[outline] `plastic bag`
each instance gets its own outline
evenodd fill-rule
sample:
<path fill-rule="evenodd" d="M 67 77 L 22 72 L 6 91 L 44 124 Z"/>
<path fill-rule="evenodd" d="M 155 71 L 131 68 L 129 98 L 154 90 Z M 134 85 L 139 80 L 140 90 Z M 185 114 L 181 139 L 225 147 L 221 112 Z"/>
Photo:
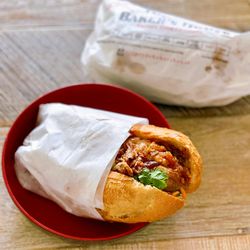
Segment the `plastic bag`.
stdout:
<path fill-rule="evenodd" d="M 99 82 L 105 82 L 117 84 L 131 89 L 146 97 L 152 101 L 167 104 L 183 105 L 194 107 L 215 106 L 226 105 L 250 93 L 250 33 L 238 33 L 220 29 L 138 6 L 126 1 L 110 0 L 104 0 L 101 4 L 97 14 L 94 31 L 87 40 L 81 59 L 85 74 L 92 80 Z"/>

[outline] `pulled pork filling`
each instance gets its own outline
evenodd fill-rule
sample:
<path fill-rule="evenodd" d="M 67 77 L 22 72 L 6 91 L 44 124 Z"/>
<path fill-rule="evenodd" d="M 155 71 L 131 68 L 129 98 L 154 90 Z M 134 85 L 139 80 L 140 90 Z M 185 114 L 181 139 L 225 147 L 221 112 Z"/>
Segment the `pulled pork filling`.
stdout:
<path fill-rule="evenodd" d="M 185 160 L 181 154 L 177 149 L 169 147 L 169 148 L 154 141 L 143 139 L 137 137 L 131 136 L 124 142 L 119 151 L 112 169 L 114 171 L 133 177 L 139 176 L 144 170 L 148 171 L 159 170 L 167 176 L 164 180 L 166 185 L 162 189 L 173 194 L 177 196 L 181 193 L 177 191 L 183 190 L 188 183 L 190 174 L 188 169 L 184 166 Z"/>

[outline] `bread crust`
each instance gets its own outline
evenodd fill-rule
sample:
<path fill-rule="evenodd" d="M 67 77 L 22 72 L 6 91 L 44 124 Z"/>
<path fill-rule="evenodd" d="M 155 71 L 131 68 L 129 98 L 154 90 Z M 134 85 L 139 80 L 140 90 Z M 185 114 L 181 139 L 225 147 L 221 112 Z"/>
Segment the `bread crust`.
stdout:
<path fill-rule="evenodd" d="M 113 221 L 127 223 L 150 222 L 154 221 L 159 220 L 170 215 L 174 213 L 184 205 L 184 200 L 170 195 L 167 193 L 149 185 L 144 186 L 143 184 L 137 181 L 133 178 L 119 173 L 117 172 L 111 171 L 108 177 L 104 191 L 104 210 L 97 210 L 105 220 L 109 221 Z"/>
<path fill-rule="evenodd" d="M 150 222 L 158 220 L 171 215 L 184 206 L 184 200 L 173 196 L 155 187 L 148 185 L 144 185 L 133 178 L 117 172 L 111 171 L 107 179 L 104 191 L 104 209 L 102 210 L 98 209 L 98 211 L 105 220 L 127 223 Z M 177 131 L 165 128 L 158 127 L 151 125 L 143 125 L 137 124 L 131 128 L 130 133 L 141 138 L 155 140 L 168 145 L 172 145 L 176 148 L 185 153 L 186 160 L 184 165 L 189 168 L 191 173 L 190 182 L 186 188 L 186 192 L 193 192 L 198 188 L 201 178 L 201 158 L 198 152 L 188 137 Z"/>

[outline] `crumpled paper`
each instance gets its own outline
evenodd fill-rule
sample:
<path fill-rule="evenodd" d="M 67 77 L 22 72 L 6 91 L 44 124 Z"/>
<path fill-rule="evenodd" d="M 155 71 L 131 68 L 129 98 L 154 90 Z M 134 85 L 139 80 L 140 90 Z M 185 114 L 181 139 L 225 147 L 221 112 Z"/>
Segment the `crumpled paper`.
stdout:
<path fill-rule="evenodd" d="M 103 220 L 95 208 L 103 209 L 103 193 L 106 180 L 116 155 L 120 147 L 129 135 L 128 131 L 133 124 L 139 123 L 148 124 L 148 119 L 130 116 L 90 108 L 54 103 L 51 104 L 44 104 L 40 106 L 38 115 L 37 126 L 26 138 L 15 154 L 15 167 L 17 176 L 22 186 L 27 189 L 55 202 L 68 212 L 78 216 L 88 217 Z"/>
<path fill-rule="evenodd" d="M 92 80 L 98 82 L 105 82 L 117 84 L 131 89 L 153 101 L 162 103 L 188 106 L 193 107 L 219 106 L 228 104 L 250 93 L 250 72 L 249 68 L 250 62 L 250 32 L 238 33 L 213 27 L 138 6 L 127 1 L 109 0 L 103 0 L 97 14 L 94 30 L 86 42 L 81 60 L 85 74 Z"/>

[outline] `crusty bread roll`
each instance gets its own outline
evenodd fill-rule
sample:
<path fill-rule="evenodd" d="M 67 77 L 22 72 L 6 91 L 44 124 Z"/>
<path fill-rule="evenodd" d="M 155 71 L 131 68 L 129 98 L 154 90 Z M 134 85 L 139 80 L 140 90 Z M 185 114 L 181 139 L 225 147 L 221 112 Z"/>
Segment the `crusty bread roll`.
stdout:
<path fill-rule="evenodd" d="M 170 215 L 174 213 L 184 205 L 184 201 L 183 200 L 170 195 L 166 192 L 162 191 L 158 188 L 147 185 L 146 186 L 132 178 L 122 174 L 112 171 L 110 172 L 105 188 L 104 195 L 104 203 L 105 207 L 103 211 L 99 211 L 102 216 L 105 220 L 112 221 L 122 222 L 127 223 L 148 222 L 155 221 Z"/>
<path fill-rule="evenodd" d="M 174 213 L 183 206 L 185 197 L 176 197 L 155 187 L 149 185 L 145 185 L 136 180 L 132 177 L 111 170 L 107 180 L 104 191 L 104 210 L 98 210 L 104 220 L 127 223 L 150 222 L 162 219 Z M 201 158 L 198 152 L 188 137 L 181 133 L 170 129 L 158 127 L 151 125 L 143 125 L 137 124 L 132 127 L 130 131 L 131 135 L 158 142 L 170 148 L 172 147 L 182 153 L 185 160 L 184 163 L 190 172 L 190 178 L 189 182 L 184 189 L 188 192 L 194 192 L 198 187 L 201 180 Z"/>

